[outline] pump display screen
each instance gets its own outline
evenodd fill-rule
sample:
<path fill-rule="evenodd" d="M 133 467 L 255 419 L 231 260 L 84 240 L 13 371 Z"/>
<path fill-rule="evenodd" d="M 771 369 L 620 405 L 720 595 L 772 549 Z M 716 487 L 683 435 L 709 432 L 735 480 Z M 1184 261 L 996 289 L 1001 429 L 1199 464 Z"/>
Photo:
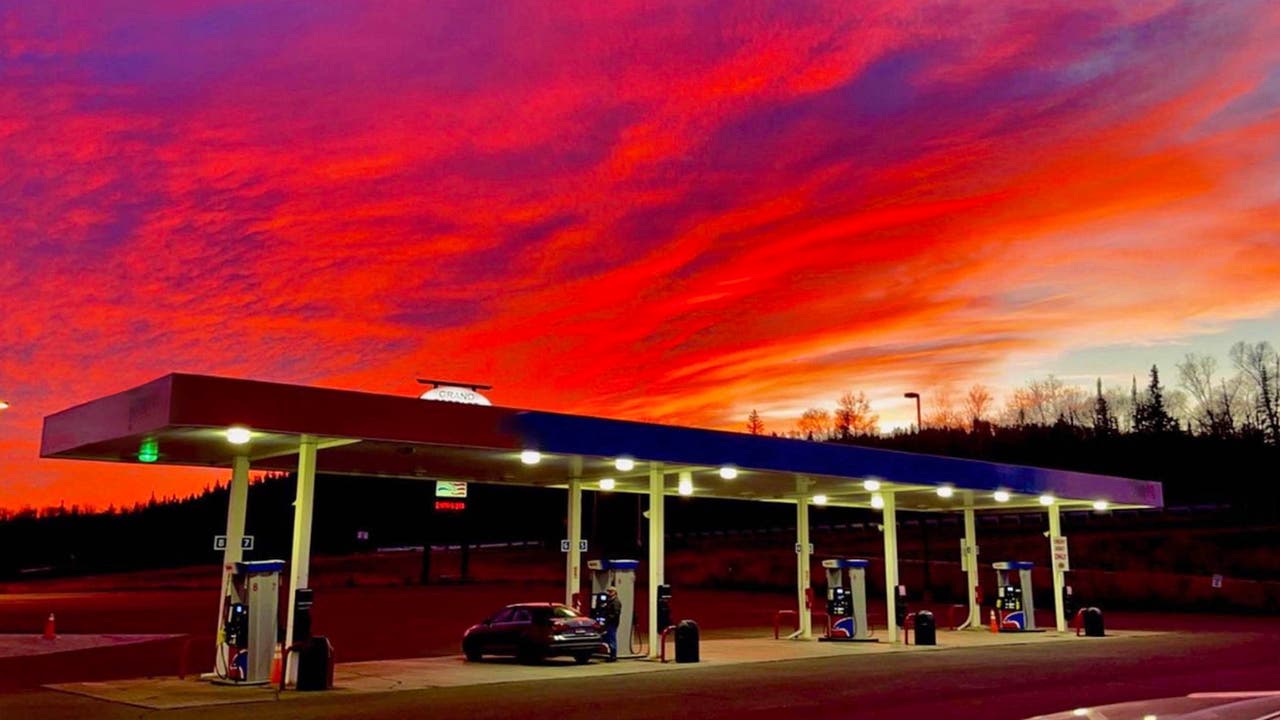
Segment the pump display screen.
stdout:
<path fill-rule="evenodd" d="M 604 623 L 605 609 L 608 603 L 608 593 L 595 593 L 593 596 L 591 618 Z"/>
<path fill-rule="evenodd" d="M 998 609 L 1012 611 L 1022 611 L 1022 598 L 1020 586 L 1005 586 L 1000 588 L 996 603 Z"/>
<path fill-rule="evenodd" d="M 850 615 L 850 598 L 846 589 L 842 587 L 829 588 L 828 606 L 827 610 L 830 616 L 843 617 Z"/>

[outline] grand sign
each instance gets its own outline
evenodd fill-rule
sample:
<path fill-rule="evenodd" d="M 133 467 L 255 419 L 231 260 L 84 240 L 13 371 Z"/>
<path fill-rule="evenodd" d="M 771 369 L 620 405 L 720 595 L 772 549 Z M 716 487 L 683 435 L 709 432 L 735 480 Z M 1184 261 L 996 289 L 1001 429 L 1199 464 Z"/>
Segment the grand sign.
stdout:
<path fill-rule="evenodd" d="M 484 396 L 477 392 L 468 388 L 455 386 L 441 386 L 430 389 L 421 395 L 420 399 L 490 406 L 491 402 Z"/>

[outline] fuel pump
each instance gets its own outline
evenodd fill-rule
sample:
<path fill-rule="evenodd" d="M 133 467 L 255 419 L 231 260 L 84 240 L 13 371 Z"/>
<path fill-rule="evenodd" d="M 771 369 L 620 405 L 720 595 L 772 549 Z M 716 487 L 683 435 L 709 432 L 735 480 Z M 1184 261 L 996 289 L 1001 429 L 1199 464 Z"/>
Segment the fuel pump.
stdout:
<path fill-rule="evenodd" d="M 823 560 L 827 583 L 826 609 L 831 624 L 828 634 L 820 639 L 826 641 L 873 641 L 866 615 L 867 610 L 866 595 L 866 569 L 870 562 L 864 559 L 841 559 Z"/>
<path fill-rule="evenodd" d="M 226 613 L 219 638 L 220 650 L 219 656 L 225 658 L 225 667 L 218 669 L 216 681 L 237 684 L 265 684 L 269 682 L 271 667 L 277 642 L 280 575 L 285 565 L 281 560 L 237 562 L 227 590 Z"/>
<path fill-rule="evenodd" d="M 621 606 L 621 610 L 618 635 L 620 648 L 625 646 L 633 655 L 637 652 L 632 643 L 635 620 L 635 575 L 640 561 L 628 559 L 602 559 L 588 561 L 587 566 L 591 573 L 592 590 L 590 616 L 600 621 L 603 616 L 602 609 L 608 598 L 606 591 L 611 586 L 616 589 Z"/>
<path fill-rule="evenodd" d="M 1032 583 L 1032 570 L 1035 563 L 1022 561 L 1006 561 L 993 563 L 997 581 L 996 585 L 995 608 L 997 627 L 1001 632 L 1035 631 L 1033 588 Z"/>

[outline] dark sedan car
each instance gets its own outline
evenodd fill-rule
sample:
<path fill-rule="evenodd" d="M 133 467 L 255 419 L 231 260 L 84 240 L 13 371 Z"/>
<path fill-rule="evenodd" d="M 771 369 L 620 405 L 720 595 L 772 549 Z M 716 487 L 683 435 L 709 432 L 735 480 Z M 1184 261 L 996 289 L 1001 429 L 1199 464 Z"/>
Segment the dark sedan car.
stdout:
<path fill-rule="evenodd" d="M 552 656 L 571 656 L 579 664 L 587 663 L 593 654 L 608 651 L 603 642 L 603 628 L 595 621 L 562 604 L 543 602 L 509 605 L 465 632 L 462 644 L 463 652 L 468 660 L 475 661 L 486 655 L 501 655 L 514 656 L 522 662 L 531 663 Z"/>

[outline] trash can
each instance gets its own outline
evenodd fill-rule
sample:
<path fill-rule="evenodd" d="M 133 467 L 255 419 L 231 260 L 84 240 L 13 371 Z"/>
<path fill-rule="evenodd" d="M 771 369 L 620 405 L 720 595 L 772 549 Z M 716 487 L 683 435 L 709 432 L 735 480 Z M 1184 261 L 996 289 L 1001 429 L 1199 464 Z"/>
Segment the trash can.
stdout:
<path fill-rule="evenodd" d="M 696 623 L 691 620 L 683 620 L 676 626 L 675 635 L 675 662 L 680 663 L 686 663 L 699 662 L 699 629 Z"/>
<path fill-rule="evenodd" d="M 915 645 L 936 645 L 936 621 L 932 612 L 923 610 L 916 613 L 915 618 Z"/>
<path fill-rule="evenodd" d="M 331 689 L 333 685 L 334 659 L 332 646 L 325 636 L 314 636 L 302 646 L 298 653 L 298 667 L 296 689 L 300 691 L 315 691 Z"/>
<path fill-rule="evenodd" d="M 1082 611 L 1083 617 L 1082 619 L 1085 636 L 1092 637 L 1101 637 L 1105 636 L 1104 623 L 1102 613 L 1100 609 L 1096 607 L 1089 607 Z"/>

